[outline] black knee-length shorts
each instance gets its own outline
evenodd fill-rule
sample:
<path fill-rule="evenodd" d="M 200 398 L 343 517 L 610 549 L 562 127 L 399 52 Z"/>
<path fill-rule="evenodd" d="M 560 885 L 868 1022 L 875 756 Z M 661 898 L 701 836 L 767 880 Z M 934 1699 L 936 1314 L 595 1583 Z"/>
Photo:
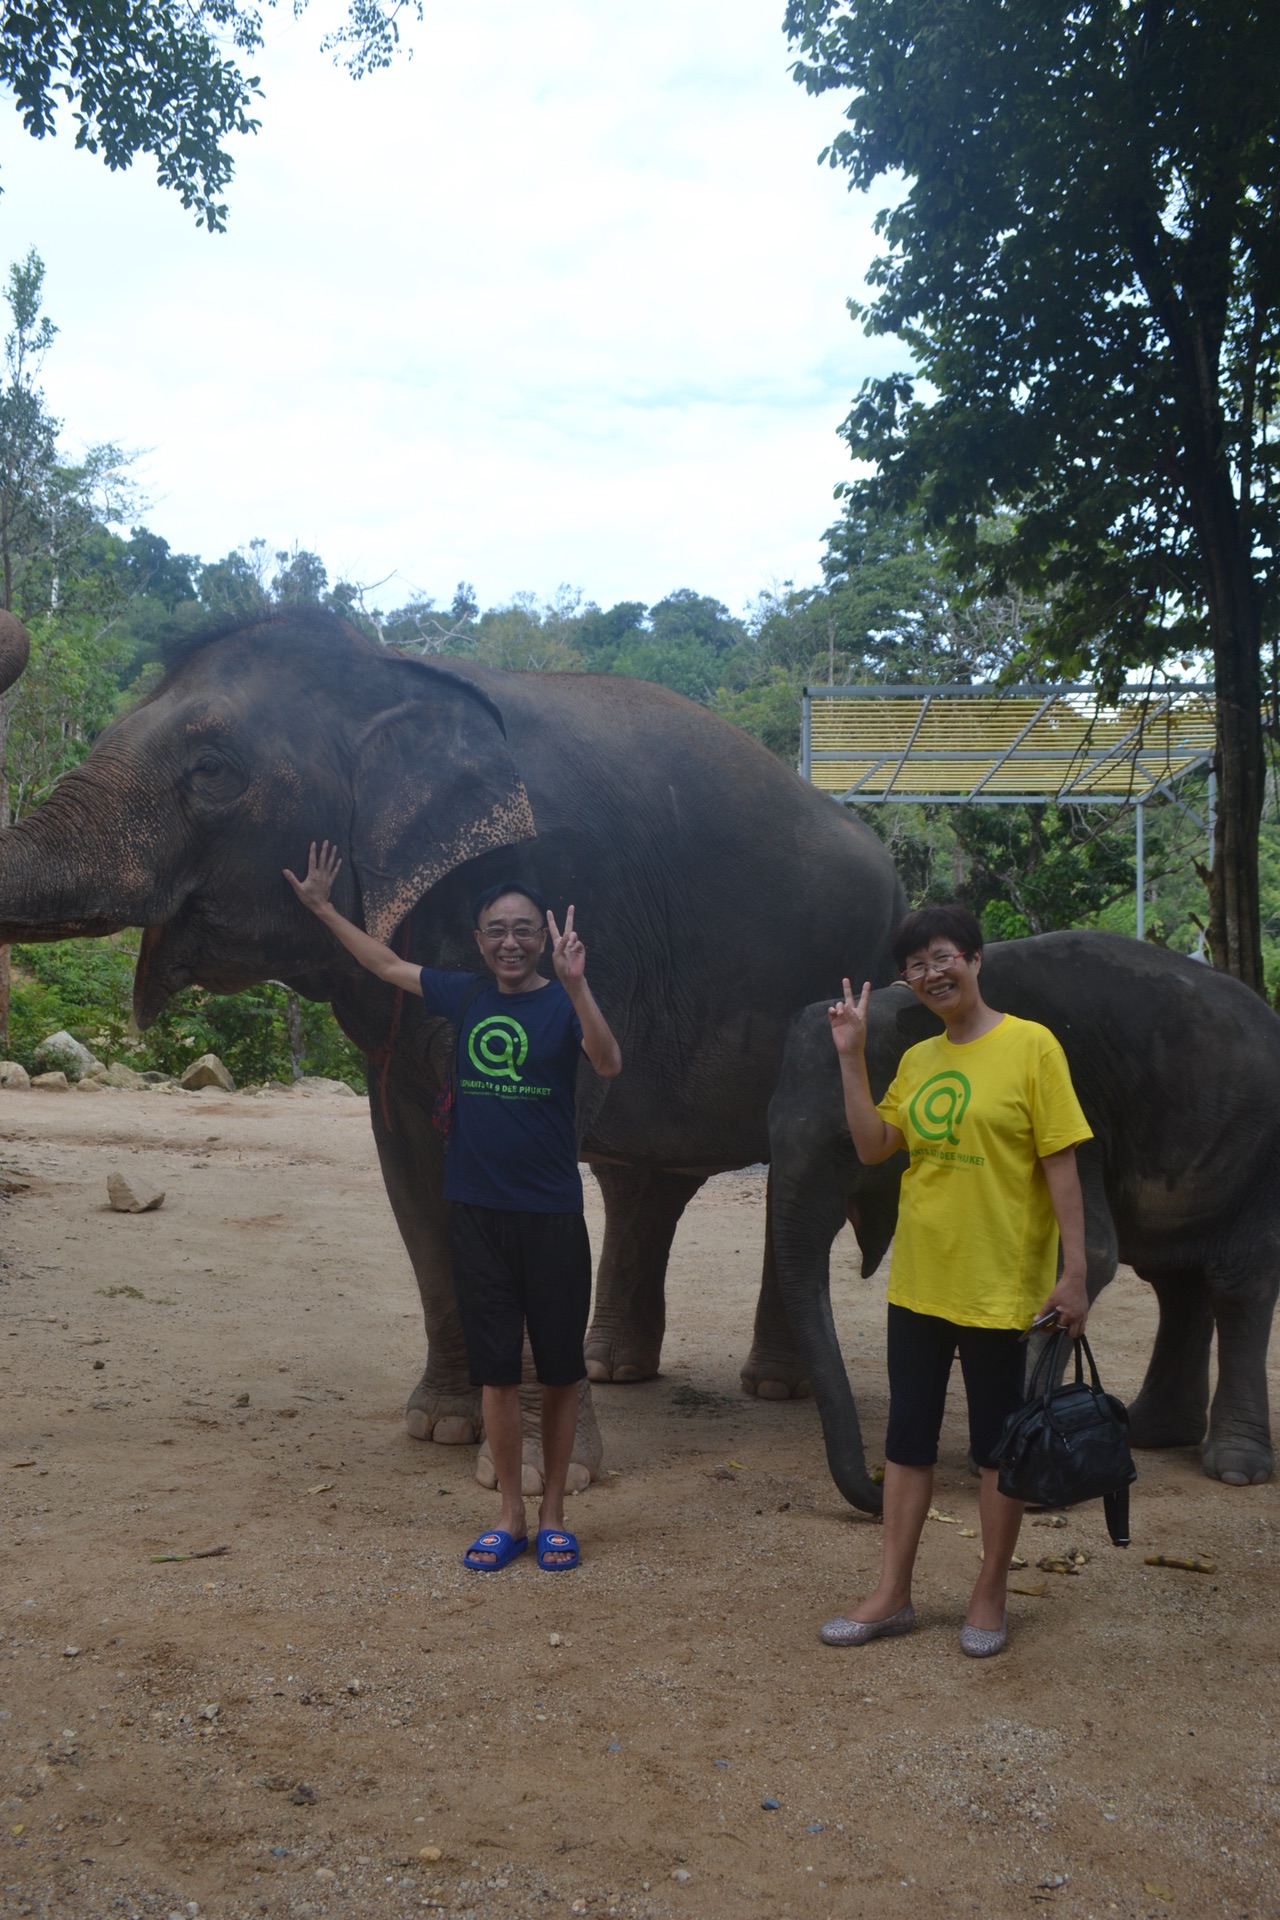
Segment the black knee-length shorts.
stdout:
<path fill-rule="evenodd" d="M 570 1386 L 585 1377 L 584 1340 L 590 1309 L 592 1270 L 590 1243 L 582 1213 L 541 1213 L 487 1209 L 454 1202 L 451 1207 L 450 1239 L 455 1291 L 466 1344 L 471 1382 L 477 1386 L 517 1385 L 521 1382 L 523 1346 L 526 1325 L 538 1381 L 549 1386 Z"/>
<path fill-rule="evenodd" d="M 928 1466 L 936 1463 L 947 1388 L 955 1354 L 959 1351 L 968 1404 L 970 1443 L 973 1456 L 979 1467 L 995 1467 L 995 1453 L 1008 1415 L 1023 1405 L 1026 1348 L 1018 1331 L 964 1326 L 891 1304 L 888 1308 L 888 1363 L 890 1406 L 885 1459 L 905 1466 Z"/>

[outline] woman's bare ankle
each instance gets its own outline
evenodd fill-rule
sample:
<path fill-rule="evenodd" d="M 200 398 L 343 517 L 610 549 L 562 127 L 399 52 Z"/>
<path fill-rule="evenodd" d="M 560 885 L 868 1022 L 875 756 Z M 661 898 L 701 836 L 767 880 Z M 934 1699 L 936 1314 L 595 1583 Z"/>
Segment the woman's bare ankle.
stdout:
<path fill-rule="evenodd" d="M 909 1588 L 904 1592 L 878 1588 L 855 1606 L 846 1617 L 868 1624 L 872 1624 L 891 1617 L 911 1603 L 911 1593 Z"/>

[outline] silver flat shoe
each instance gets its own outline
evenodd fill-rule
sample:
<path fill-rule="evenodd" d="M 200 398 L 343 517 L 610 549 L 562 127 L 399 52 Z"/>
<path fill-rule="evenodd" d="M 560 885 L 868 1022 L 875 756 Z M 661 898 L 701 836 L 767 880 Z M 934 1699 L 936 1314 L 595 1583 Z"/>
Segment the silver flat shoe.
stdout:
<path fill-rule="evenodd" d="M 826 1645 L 842 1647 L 859 1646 L 880 1637 L 900 1636 L 912 1631 L 916 1624 L 916 1614 L 913 1604 L 909 1602 L 902 1608 L 878 1622 L 862 1622 L 839 1616 L 827 1622 L 820 1630 L 820 1639 Z"/>
<path fill-rule="evenodd" d="M 1008 1620 L 1006 1609 L 1000 1630 L 982 1629 L 967 1623 L 962 1627 L 959 1637 L 960 1650 L 971 1658 L 985 1658 L 999 1654 L 1004 1650 L 1008 1637 Z"/>

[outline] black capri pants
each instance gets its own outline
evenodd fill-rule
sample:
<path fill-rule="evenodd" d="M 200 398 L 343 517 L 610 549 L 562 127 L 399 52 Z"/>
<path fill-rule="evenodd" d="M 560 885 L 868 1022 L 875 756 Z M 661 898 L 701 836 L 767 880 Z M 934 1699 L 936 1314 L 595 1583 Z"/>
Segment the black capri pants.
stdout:
<path fill-rule="evenodd" d="M 475 1386 L 507 1386 L 521 1383 L 524 1334 L 527 1327 L 538 1382 L 550 1386 L 570 1386 L 585 1378 L 584 1339 L 590 1310 L 592 1267 L 590 1244 L 583 1213 L 545 1213 L 488 1209 L 455 1202 L 451 1205 L 450 1240 L 455 1292 L 466 1345 L 471 1383 Z"/>
<path fill-rule="evenodd" d="M 963 1326 L 890 1303 L 887 1348 L 890 1400 L 885 1459 L 904 1466 L 931 1466 L 936 1463 L 947 1388 L 954 1358 L 959 1351 L 968 1405 L 970 1444 L 973 1458 L 980 1467 L 995 1467 L 995 1454 L 1007 1417 L 1024 1403 L 1025 1346 L 1018 1331 Z"/>

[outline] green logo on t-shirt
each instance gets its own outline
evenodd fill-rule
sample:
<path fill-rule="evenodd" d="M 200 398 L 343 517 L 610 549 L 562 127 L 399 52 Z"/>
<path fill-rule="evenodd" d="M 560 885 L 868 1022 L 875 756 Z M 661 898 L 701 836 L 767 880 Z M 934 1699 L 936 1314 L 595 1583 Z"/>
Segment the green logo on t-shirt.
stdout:
<path fill-rule="evenodd" d="M 909 1111 L 911 1123 L 925 1139 L 933 1141 L 945 1140 L 955 1146 L 959 1141 L 958 1129 L 970 1100 L 970 1083 L 964 1075 L 953 1069 L 931 1077 L 923 1083 L 911 1100 Z"/>
<path fill-rule="evenodd" d="M 488 1077 L 506 1079 L 520 1083 L 519 1069 L 524 1063 L 528 1050 L 528 1039 L 525 1029 L 514 1019 L 504 1015 L 494 1015 L 479 1021 L 471 1031 L 468 1041 L 468 1054 L 477 1070 Z"/>

